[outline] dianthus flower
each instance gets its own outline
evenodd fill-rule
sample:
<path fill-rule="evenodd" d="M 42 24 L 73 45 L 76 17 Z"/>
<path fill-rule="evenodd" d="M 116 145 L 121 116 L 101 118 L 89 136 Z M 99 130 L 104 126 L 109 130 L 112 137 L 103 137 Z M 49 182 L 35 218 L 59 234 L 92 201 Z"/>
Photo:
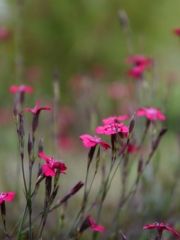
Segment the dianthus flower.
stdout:
<path fill-rule="evenodd" d="M 14 192 L 6 192 L 8 193 L 4 192 L 0 192 L 0 204 L 1 204 L 5 201 L 12 201 L 13 200 L 16 193 Z"/>
<path fill-rule="evenodd" d="M 60 168 L 60 173 L 65 173 L 63 174 L 67 173 L 65 172 L 67 168 L 65 164 L 61 161 L 56 161 L 53 157 L 49 157 L 44 154 L 43 152 L 39 152 L 38 155 L 39 157 L 43 158 L 46 162 L 46 164 L 42 165 L 42 170 L 44 175 L 48 177 L 48 176 L 52 177 L 56 175 L 56 171 L 55 170 L 59 168 Z"/>
<path fill-rule="evenodd" d="M 127 151 L 128 153 L 132 153 L 136 152 L 141 148 L 133 145 L 134 144 L 129 143 L 128 146 L 128 150 Z M 126 144 L 122 147 L 121 152 L 124 152 L 127 146 L 127 144 Z"/>
<path fill-rule="evenodd" d="M 23 85 L 18 86 L 16 85 L 12 85 L 9 90 L 11 94 L 12 93 L 16 93 L 17 92 L 22 93 L 27 92 L 28 93 L 32 93 L 33 92 L 33 88 L 31 86 Z"/>
<path fill-rule="evenodd" d="M 0 41 L 4 41 L 9 40 L 9 39 L 12 35 L 11 31 L 8 29 L 4 27 L 1 27 L 0 30 Z"/>
<path fill-rule="evenodd" d="M 144 226 L 143 229 L 143 230 L 150 229 L 157 229 L 160 234 L 162 234 L 163 231 L 166 230 L 170 231 L 177 236 L 180 236 L 180 234 L 171 227 L 170 227 L 166 224 L 162 223 L 164 222 L 158 223 L 157 222 L 155 223 L 149 224 Z"/>
<path fill-rule="evenodd" d="M 97 145 L 98 144 L 107 149 L 107 148 L 111 148 L 110 145 L 105 142 L 102 141 L 101 138 L 100 138 L 96 136 L 93 137 L 87 134 L 83 134 L 85 135 L 81 135 L 79 138 L 83 141 L 83 143 L 86 148 L 91 147 L 93 147 Z"/>
<path fill-rule="evenodd" d="M 40 102 L 40 100 L 38 100 L 35 107 L 31 109 L 32 108 L 26 108 L 22 110 L 22 112 L 27 111 L 29 111 L 35 115 L 39 115 L 40 111 L 43 110 L 51 110 L 51 107 L 50 106 L 46 106 L 39 108 Z"/>
<path fill-rule="evenodd" d="M 79 232 L 83 232 L 86 228 L 90 227 L 92 230 L 100 232 L 104 232 L 104 227 L 100 225 L 97 225 L 94 219 L 89 215 L 88 215 L 82 224 L 80 228 Z"/>
<path fill-rule="evenodd" d="M 137 116 L 141 116 L 145 115 L 147 119 L 151 121 L 153 120 L 157 120 L 159 119 L 163 121 L 167 119 L 166 118 L 164 114 L 158 109 L 151 107 L 147 107 L 145 108 L 141 108 L 137 110 L 136 114 Z"/>
<path fill-rule="evenodd" d="M 27 111 L 29 111 L 34 114 L 32 115 L 34 116 L 33 119 L 32 126 L 33 134 L 38 126 L 39 116 L 39 115 L 42 110 L 51 110 L 51 107 L 50 106 L 46 106 L 39 108 L 40 102 L 40 100 L 38 100 L 35 107 L 31 109 L 32 108 L 26 108 L 22 110 L 22 112 Z"/>
<path fill-rule="evenodd" d="M 173 30 L 173 33 L 178 36 L 180 36 L 180 28 L 177 28 Z"/>
<path fill-rule="evenodd" d="M 116 117 L 118 116 L 109 117 L 105 119 L 102 120 L 103 124 L 107 125 L 106 124 L 118 123 L 119 121 L 123 121 L 129 118 L 129 116 L 125 115 L 123 116 Z"/>
<path fill-rule="evenodd" d="M 136 66 L 128 71 L 127 70 L 127 75 L 130 76 L 135 79 L 142 79 L 143 75 L 143 72 L 146 67 L 147 66 L 143 64 L 141 65 Z"/>
<path fill-rule="evenodd" d="M 152 59 L 150 58 L 145 57 L 141 55 L 138 55 L 134 56 L 130 56 L 126 58 L 126 62 L 135 65 L 133 66 L 137 66 L 142 65 L 147 66 L 152 63 Z"/>
<path fill-rule="evenodd" d="M 128 127 L 123 125 L 123 123 L 112 123 L 114 124 L 103 125 L 105 126 L 100 126 L 96 128 L 96 132 L 100 134 L 104 134 L 109 135 L 116 134 L 117 132 L 128 133 L 129 129 Z"/>

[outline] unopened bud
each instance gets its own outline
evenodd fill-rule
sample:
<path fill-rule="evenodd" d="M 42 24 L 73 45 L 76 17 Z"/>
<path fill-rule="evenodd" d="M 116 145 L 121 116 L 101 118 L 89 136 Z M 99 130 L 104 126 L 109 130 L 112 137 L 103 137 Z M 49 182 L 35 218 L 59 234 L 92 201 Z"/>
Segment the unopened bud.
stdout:
<path fill-rule="evenodd" d="M 120 10 L 118 15 L 119 15 L 120 22 L 122 26 L 125 30 L 129 29 L 129 22 L 126 12 L 124 10 Z"/>
<path fill-rule="evenodd" d="M 130 135 L 133 131 L 135 123 L 135 118 L 136 112 L 135 112 L 130 121 L 129 128 L 129 133 Z"/>
<path fill-rule="evenodd" d="M 29 157 L 31 155 L 33 147 L 33 144 L 30 136 L 30 132 L 28 135 L 28 151 Z"/>
<path fill-rule="evenodd" d="M 41 139 L 39 141 L 38 149 L 38 153 L 41 152 L 43 152 L 43 147 L 44 141 L 45 140 Z"/>

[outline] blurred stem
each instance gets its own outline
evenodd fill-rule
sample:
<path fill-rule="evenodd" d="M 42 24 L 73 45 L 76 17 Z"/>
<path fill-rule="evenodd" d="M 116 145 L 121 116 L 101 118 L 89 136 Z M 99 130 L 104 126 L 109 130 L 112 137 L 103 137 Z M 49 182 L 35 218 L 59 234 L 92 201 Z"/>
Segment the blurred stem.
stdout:
<path fill-rule="evenodd" d="M 23 17 L 22 13 L 23 13 L 24 0 L 17 0 L 16 5 L 16 17 L 15 34 L 15 43 L 16 51 L 15 62 L 16 68 L 17 82 L 23 83 L 24 68 L 22 52 L 22 33 L 23 21 Z"/>
<path fill-rule="evenodd" d="M 54 146 L 56 154 L 57 154 L 58 144 L 58 120 L 57 122 L 58 118 L 58 110 L 60 97 L 59 84 L 59 75 L 57 70 L 54 71 L 53 82 L 53 91 L 54 95 L 53 104 L 53 132 Z"/>
<path fill-rule="evenodd" d="M 27 208 L 28 210 L 27 205 L 26 203 L 26 206 L 24 210 L 24 211 L 20 224 L 17 237 L 17 240 L 21 240 L 21 233 L 24 221 L 25 221 L 27 213 Z"/>

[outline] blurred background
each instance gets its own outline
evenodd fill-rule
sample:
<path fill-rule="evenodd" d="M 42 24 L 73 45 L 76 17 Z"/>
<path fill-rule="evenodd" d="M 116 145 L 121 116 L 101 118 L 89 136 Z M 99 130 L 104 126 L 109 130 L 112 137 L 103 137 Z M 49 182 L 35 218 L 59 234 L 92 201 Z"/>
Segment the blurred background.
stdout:
<path fill-rule="evenodd" d="M 3 159 L 12 159 L 11 152 L 16 153 L 18 145 L 12 116 L 14 97 L 9 91 L 10 86 L 24 84 L 34 87 L 34 93 L 25 95 L 25 107 L 34 107 L 37 100 L 41 99 L 42 105 L 53 105 L 53 76 L 56 69 L 59 74 L 58 79 L 60 86 L 60 96 L 58 108 L 57 129 L 59 156 L 66 158 L 67 165 L 72 163 L 72 157 L 77 156 L 79 162 L 87 154 L 79 140 L 79 135 L 86 133 L 93 134 L 96 126 L 101 125 L 101 119 L 113 115 L 132 114 L 137 108 L 149 105 L 160 108 L 166 114 L 167 118 L 165 125 L 168 129 L 168 135 L 161 150 L 161 156 L 164 160 L 162 169 L 162 186 L 155 189 L 154 197 L 150 198 L 151 206 L 156 206 L 159 214 L 163 217 L 163 210 L 169 200 L 165 199 L 165 205 L 157 207 L 157 203 L 161 200 L 159 194 L 156 200 L 155 196 L 161 187 L 162 192 L 169 177 L 174 182 L 171 175 L 179 159 L 178 144 L 180 113 L 179 108 L 180 88 L 179 84 L 180 38 L 173 33 L 173 29 L 180 27 L 179 17 L 180 1 L 156 0 L 90 0 L 67 1 L 29 0 L 0 0 L 0 127 L 2 136 L 0 140 L 2 158 L 1 167 L 9 170 L 9 165 Z M 154 70 L 146 73 L 144 86 L 139 90 L 136 80 L 128 77 L 126 73 L 130 69 L 125 60 L 128 55 L 143 55 L 154 59 Z M 46 113 L 42 113 L 42 120 L 39 131 L 40 137 L 47 138 L 45 145 L 47 151 L 54 149 L 53 140 L 53 127 L 49 126 L 45 132 L 44 128 L 52 121 L 52 116 Z M 128 38 L 119 18 L 119 10 L 127 14 L 130 29 Z M 66 185 L 71 187 L 75 177 L 80 177 L 79 173 L 73 172 L 71 181 Z M 6 184 L 12 184 L 9 175 L 5 173 L 1 177 L 1 181 L 9 179 Z M 137 120 L 137 129 L 141 128 L 142 121 Z M 27 133 L 31 128 L 30 123 L 26 123 Z M 31 115 L 26 114 L 30 117 L 24 116 L 31 121 Z M 170 158 L 171 162 L 164 164 Z M 68 166 L 73 171 L 74 166 Z"/>

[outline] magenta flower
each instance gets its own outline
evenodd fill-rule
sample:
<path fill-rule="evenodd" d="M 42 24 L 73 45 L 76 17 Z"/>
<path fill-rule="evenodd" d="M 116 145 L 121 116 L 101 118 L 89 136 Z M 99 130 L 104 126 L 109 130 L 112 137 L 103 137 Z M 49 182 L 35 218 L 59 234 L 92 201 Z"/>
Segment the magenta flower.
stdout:
<path fill-rule="evenodd" d="M 116 134 L 117 132 L 128 133 L 129 129 L 128 127 L 123 125 L 123 123 L 112 123 L 114 124 L 103 125 L 105 126 L 100 126 L 96 128 L 96 132 L 100 134 L 104 134 L 109 135 Z"/>
<path fill-rule="evenodd" d="M 166 118 L 164 114 L 158 109 L 151 107 L 147 107 L 145 108 L 141 108 L 137 110 L 136 114 L 137 116 L 141 116 L 145 115 L 147 119 L 151 121 L 153 120 L 157 120 L 159 119 L 163 121 L 167 119 Z"/>
<path fill-rule="evenodd" d="M 0 204 L 1 204 L 5 201 L 12 201 L 13 200 L 16 193 L 14 192 L 10 192 L 4 193 L 6 192 L 1 192 L 0 195 Z"/>
<path fill-rule="evenodd" d="M 32 108 L 26 108 L 22 110 L 22 112 L 27 111 L 29 111 L 35 115 L 39 115 L 40 111 L 43 110 L 51 110 L 51 107 L 50 106 L 46 106 L 39 108 L 40 102 L 40 100 L 38 100 L 35 107 L 31 109 Z"/>
<path fill-rule="evenodd" d="M 18 86 L 14 85 L 12 85 L 9 90 L 11 94 L 12 93 L 16 93 L 17 92 L 22 93 L 27 92 L 28 93 L 32 93 L 33 92 L 33 88 L 31 86 L 23 85 Z"/>
<path fill-rule="evenodd" d="M 108 118 L 102 120 L 103 124 L 107 125 L 106 124 L 118 123 L 119 121 L 123 121 L 129 118 L 129 116 L 125 115 L 123 116 L 115 117 L 117 116 L 112 117 L 108 117 Z"/>
<path fill-rule="evenodd" d="M 173 33 L 178 36 L 180 36 L 180 28 L 177 28 L 173 30 Z"/>
<path fill-rule="evenodd" d="M 1 27 L 0 30 L 0 41 L 4 41 L 9 40 L 9 39 L 12 35 L 11 31 L 8 29 L 4 27 Z"/>
<path fill-rule="evenodd" d="M 130 76 L 135 79 L 142 79 L 143 75 L 143 72 L 146 67 L 146 65 L 142 64 L 143 65 L 136 66 L 128 71 L 127 74 L 129 76 Z"/>
<path fill-rule="evenodd" d="M 144 226 L 143 229 L 143 230 L 150 229 L 157 229 L 159 233 L 160 231 L 161 235 L 163 231 L 166 230 L 170 231 L 177 236 L 180 236 L 180 234 L 171 227 L 170 227 L 166 224 L 162 223 L 164 222 L 158 223 L 157 222 L 155 223 L 149 224 Z"/>
<path fill-rule="evenodd" d="M 30 111 L 34 115 L 32 123 L 32 129 L 33 133 L 34 133 L 38 126 L 39 116 L 39 115 L 42 110 L 51 110 L 51 107 L 50 106 L 46 106 L 39 108 L 40 102 L 40 100 L 38 100 L 35 107 L 31 109 L 32 108 L 26 108 L 22 110 L 22 112 L 26 111 Z"/>
<path fill-rule="evenodd" d="M 145 57 L 141 55 L 138 55 L 134 56 L 130 56 L 126 58 L 126 62 L 135 65 L 133 66 L 137 66 L 142 65 L 147 66 L 152 63 L 152 59 L 150 58 Z"/>
<path fill-rule="evenodd" d="M 92 217 L 88 216 L 87 217 L 90 224 L 90 227 L 95 231 L 104 232 L 104 227 L 100 225 L 97 225 L 95 221 Z"/>
<path fill-rule="evenodd" d="M 104 227 L 100 225 L 97 225 L 94 219 L 89 215 L 88 215 L 82 224 L 80 228 L 79 232 L 82 232 L 89 227 L 93 230 L 96 231 L 100 232 L 104 232 Z"/>
<path fill-rule="evenodd" d="M 107 149 L 107 148 L 111 148 L 110 145 L 105 142 L 102 141 L 101 138 L 100 138 L 96 136 L 93 137 L 87 134 L 83 134 L 85 135 L 81 135 L 79 138 L 83 141 L 83 143 L 86 148 L 91 147 L 93 147 L 97 145 L 98 144 Z"/>
<path fill-rule="evenodd" d="M 65 172 L 67 168 L 65 164 L 61 161 L 56 161 L 53 157 L 49 157 L 44 154 L 43 152 L 39 152 L 38 155 L 40 157 L 46 161 L 46 164 L 42 165 L 42 170 L 44 175 L 48 177 L 48 176 L 52 177 L 56 175 L 56 168 L 57 170 L 60 166 L 60 173 L 66 174 L 66 172 Z"/>
<path fill-rule="evenodd" d="M 128 146 L 128 153 L 132 153 L 136 152 L 141 148 L 133 145 L 134 144 L 129 143 Z M 122 147 L 121 152 L 124 152 L 126 148 L 127 145 L 126 144 Z"/>

